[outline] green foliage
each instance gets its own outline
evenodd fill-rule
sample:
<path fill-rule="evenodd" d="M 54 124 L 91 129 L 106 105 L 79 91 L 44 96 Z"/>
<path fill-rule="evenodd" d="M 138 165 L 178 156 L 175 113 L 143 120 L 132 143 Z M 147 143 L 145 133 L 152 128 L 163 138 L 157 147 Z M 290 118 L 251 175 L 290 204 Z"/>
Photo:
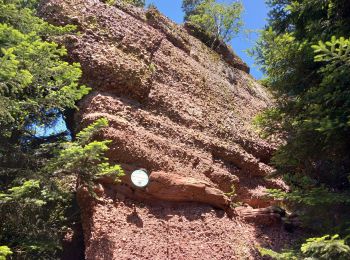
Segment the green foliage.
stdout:
<path fill-rule="evenodd" d="M 312 218 L 319 231 L 327 226 L 319 223 L 327 222 L 331 223 L 326 227 L 330 229 L 337 225 L 342 224 L 341 220 L 350 218 L 346 207 L 350 201 L 349 189 L 350 155 L 350 71 L 349 44 L 350 0 L 327 0 L 323 1 L 313 0 L 267 0 L 270 7 L 268 26 L 262 31 L 260 39 L 251 53 L 255 56 L 257 62 L 266 74 L 265 85 L 275 96 L 276 106 L 255 118 L 254 124 L 259 127 L 260 134 L 265 137 L 279 137 L 283 142 L 271 161 L 292 189 L 287 193 L 276 190 L 269 191 L 273 196 L 287 201 L 288 205 L 294 206 L 302 212 L 304 218 Z M 304 245 L 301 259 L 349 259 L 345 252 L 340 239 L 328 237 L 309 241 Z M 330 231 L 321 230 L 325 233 Z"/>
<path fill-rule="evenodd" d="M 192 23 L 198 27 L 204 30 L 213 37 L 217 40 L 228 42 L 239 32 L 241 25 L 242 27 L 241 15 L 243 8 L 242 4 L 239 2 L 233 2 L 230 4 L 223 3 L 219 3 L 214 0 L 206 0 L 195 6 L 195 12 L 191 11 L 187 19 Z"/>
<path fill-rule="evenodd" d="M 5 24 L 0 24 L 0 34 L 2 50 L 2 54 L 0 57 L 0 81 L 1 105 L 8 108 L 0 112 L 1 120 L 9 124 L 6 128 L 8 136 L 13 129 L 15 124 L 21 132 L 29 124 L 25 121 L 29 120 L 42 124 L 52 123 L 55 118 L 54 114 L 62 113 L 67 108 L 75 108 L 75 101 L 80 99 L 84 95 L 88 93 L 89 89 L 78 84 L 81 73 L 79 64 L 69 64 L 60 59 L 67 53 L 65 49 L 59 48 L 57 44 L 42 41 L 39 37 L 32 34 L 25 35 L 11 27 Z M 48 114 L 55 109 L 55 113 Z"/>
<path fill-rule="evenodd" d="M 286 0 L 272 0 L 268 2 L 271 7 L 269 26 L 262 32 L 261 39 L 252 53 L 267 75 L 265 81 L 266 85 L 273 93 L 277 100 L 277 106 L 256 118 L 255 123 L 260 127 L 260 131 L 263 136 L 275 136 L 282 137 L 286 142 L 275 155 L 273 161 L 280 173 L 288 173 L 300 175 L 308 175 L 319 183 L 333 189 L 344 189 L 349 187 L 348 174 L 350 170 L 349 134 L 350 130 L 349 118 L 350 110 L 350 91 L 348 87 L 350 81 L 349 46 L 349 40 L 342 36 L 350 34 L 349 26 L 346 26 L 350 16 L 344 9 L 350 7 L 349 1 L 324 1 L 306 0 L 300 1 Z"/>
<path fill-rule="evenodd" d="M 299 250 L 287 250 L 280 253 L 274 251 L 269 249 L 263 248 L 259 248 L 259 252 L 260 252 L 262 256 L 268 256 L 273 259 L 280 260 L 295 260 L 300 259 L 309 260 L 313 259 L 326 260 L 335 260 L 333 259 L 341 260 L 345 260 L 350 258 L 350 248 L 345 242 L 345 240 L 340 238 L 339 235 L 329 236 L 331 235 L 326 235 L 322 237 L 316 237 L 307 239 L 305 243 L 302 244 Z"/>
<path fill-rule="evenodd" d="M 157 6 L 153 3 L 150 3 L 147 7 L 147 9 L 153 9 L 157 10 Z M 149 19 L 148 15 L 149 15 L 148 11 L 146 14 L 146 18 Z"/>
<path fill-rule="evenodd" d="M 48 37 L 71 33 L 75 26 L 57 27 L 49 24 L 36 16 L 35 7 L 39 1 L 17 0 L 0 0 L 0 153 L 0 244 L 10 246 L 14 259 L 57 259 L 62 249 L 61 245 L 62 237 L 69 223 L 66 213 L 72 202 L 72 190 L 68 184 L 74 182 L 74 178 L 67 174 L 63 176 L 53 171 L 54 167 L 51 163 L 50 159 L 65 139 L 66 132 L 56 133 L 51 136 L 37 136 L 36 131 L 36 126 L 50 127 L 69 110 L 74 109 L 76 102 L 89 92 L 89 88 L 78 84 L 82 73 L 79 64 L 70 64 L 65 61 L 66 49 L 46 40 Z M 112 166 L 102 165 L 99 173 L 112 173 Z M 10 254 L 7 247 L 0 247 L 0 258 Z M 101 152 L 94 156 L 99 160 L 105 161 L 98 157 Z M 100 151 L 99 147 L 94 150 Z"/>
<path fill-rule="evenodd" d="M 304 175 L 284 174 L 284 180 L 289 184 L 290 190 L 288 192 L 277 189 L 271 189 L 267 190 L 268 194 L 273 198 L 280 200 L 284 200 L 285 202 L 295 204 L 300 206 L 303 205 L 307 207 L 316 206 L 330 206 L 333 204 L 350 204 L 350 199 L 349 194 L 345 191 L 341 193 L 332 191 L 324 185 L 318 185 L 317 181 L 316 181 L 308 176 Z"/>
<path fill-rule="evenodd" d="M 350 62 L 350 39 L 345 39 L 344 37 L 340 37 L 339 39 L 334 36 L 332 36 L 330 41 L 323 43 L 323 41 L 319 41 L 317 45 L 312 45 L 312 47 L 317 54 L 315 57 L 315 61 L 318 62 L 330 62 L 334 65 L 338 65 L 340 62 L 340 65 L 344 65 Z"/>
<path fill-rule="evenodd" d="M 268 256 L 272 258 L 272 259 L 281 260 L 298 260 L 301 259 L 297 257 L 295 252 L 293 251 L 284 251 L 280 253 L 274 251 L 270 249 L 264 248 L 258 248 L 259 251 L 262 256 Z"/>
<path fill-rule="evenodd" d="M 88 87 L 78 85 L 78 81 L 81 76 L 80 64 L 72 64 L 62 61 L 62 57 L 66 55 L 66 50 L 55 43 L 43 41 L 42 36 L 55 35 L 71 31 L 71 27 L 55 27 L 34 16 L 33 11 L 27 8 L 20 8 L 14 3 L 19 1 L 11 1 L 7 4 L 0 0 L 0 45 L 1 49 L 0 60 L 0 117 L 2 130 L 1 137 L 12 137 L 15 131 L 17 135 L 24 135 L 24 132 L 28 132 L 28 126 L 34 122 L 38 124 L 49 124 L 54 122 L 58 114 L 62 114 L 65 109 L 75 107 L 75 102 L 90 91 Z"/>
<path fill-rule="evenodd" d="M 122 0 L 125 2 L 132 5 L 139 7 L 144 7 L 145 5 L 145 0 Z"/>
<path fill-rule="evenodd" d="M 196 10 L 198 6 L 204 2 L 206 0 L 183 0 L 182 3 L 182 9 L 185 14 L 184 19 L 186 22 L 190 16 L 196 14 L 197 14 L 197 10 Z"/>
<path fill-rule="evenodd" d="M 6 260 L 7 256 L 9 256 L 13 253 L 12 252 L 9 247 L 5 246 L 0 246 L 0 260 Z"/>
<path fill-rule="evenodd" d="M 119 165 L 115 165 L 111 166 L 108 162 L 108 160 L 104 155 L 109 149 L 107 145 L 112 141 L 107 140 L 101 141 L 94 141 L 92 140 L 98 131 L 107 126 L 109 122 L 103 118 L 96 121 L 80 132 L 76 136 L 76 141 L 72 142 L 66 142 L 61 145 L 62 148 L 58 151 L 57 155 L 50 161 L 47 168 L 49 172 L 52 172 L 59 175 L 63 174 L 70 175 L 75 175 L 78 179 L 77 185 L 87 185 L 90 191 L 92 191 L 95 180 L 103 176 L 107 176 L 111 177 L 116 181 L 124 174 L 123 171 Z"/>
<path fill-rule="evenodd" d="M 348 193 L 338 193 L 330 192 L 327 188 L 323 187 L 316 187 L 309 189 L 296 189 L 296 188 L 289 192 L 285 192 L 281 190 L 277 189 L 272 189 L 268 190 L 268 195 L 276 199 L 282 200 L 286 200 L 292 202 L 309 206 L 315 206 L 320 205 L 324 206 L 338 204 L 350 204 L 350 197 Z"/>
<path fill-rule="evenodd" d="M 301 246 L 301 251 L 304 255 L 313 259 L 328 260 L 334 259 L 345 260 L 350 258 L 350 247 L 344 243 L 346 242 L 338 237 L 340 236 L 338 235 L 331 236 L 327 235 L 326 236 L 307 239 L 305 243 Z"/>
<path fill-rule="evenodd" d="M 157 70 L 157 68 L 155 64 L 153 63 L 152 62 L 149 66 L 149 69 L 152 74 L 154 74 Z"/>
<path fill-rule="evenodd" d="M 106 119 L 99 119 L 77 134 L 76 140 L 72 142 L 55 143 L 56 153 L 53 158 L 41 159 L 45 162 L 33 173 L 27 171 L 25 176 L 11 183 L 20 183 L 16 186 L 10 186 L 5 191 L 0 193 L 0 241 L 9 244 L 14 250 L 15 255 L 22 258 L 49 259 L 54 259 L 58 256 L 62 249 L 60 245 L 62 237 L 68 224 L 66 212 L 72 200 L 72 183 L 76 182 L 77 186 L 86 186 L 93 194 L 94 181 L 103 176 L 112 177 L 116 182 L 123 175 L 123 171 L 119 165 L 110 165 L 104 155 L 108 150 L 107 144 L 111 141 L 92 141 L 98 131 L 109 124 Z M 36 179 L 26 179 L 31 177 Z"/>
<path fill-rule="evenodd" d="M 257 131 L 262 138 L 268 138 L 269 136 L 276 135 L 278 134 L 280 138 L 284 138 L 284 134 L 283 131 L 277 131 L 281 129 L 281 125 L 283 125 L 284 120 L 285 116 L 284 114 L 280 112 L 278 108 L 272 108 L 264 111 L 264 113 L 261 113 L 254 117 L 253 121 L 253 125 L 254 125 Z"/>
<path fill-rule="evenodd" d="M 63 27 L 50 25 L 46 22 L 38 17 L 35 16 L 35 9 L 33 9 L 39 1 L 35 0 L 0 0 L 0 23 L 6 24 L 10 25 L 19 31 L 25 34 L 32 33 L 34 32 L 37 36 L 42 36 L 59 35 L 67 33 L 72 31 L 76 29 L 76 27 L 72 25 L 64 26 Z"/>
<path fill-rule="evenodd" d="M 86 145 L 93 137 L 98 131 L 108 126 L 108 120 L 104 118 L 101 118 L 85 128 L 78 133 L 77 132 L 76 138 L 77 142 L 81 144 L 82 145 Z"/>
<path fill-rule="evenodd" d="M 106 0 L 105 3 L 109 5 L 114 5 L 116 1 L 114 0 Z"/>
<path fill-rule="evenodd" d="M 57 181 L 33 180 L 25 180 L 21 185 L 12 187 L 5 192 L 0 194 L 0 208 L 1 218 L 0 231 L 0 240 L 10 245 L 16 258 L 55 259 L 61 250 L 61 240 L 67 225 L 67 220 L 65 216 L 65 212 L 70 202 L 71 198 L 70 194 L 59 188 Z"/>
<path fill-rule="evenodd" d="M 121 2 L 133 5 L 139 7 L 144 7 L 145 5 L 145 0 L 121 0 Z M 116 0 L 105 0 L 105 3 L 109 5 L 114 5 L 116 2 Z"/>
<path fill-rule="evenodd" d="M 67 52 L 65 48 L 46 40 L 50 37 L 73 32 L 74 26 L 57 27 L 49 24 L 35 15 L 38 1 L 16 0 L 0 0 L 0 152 L 0 244 L 9 246 L 11 250 L 4 246 L 0 247 L 0 258 L 4 258 L 12 252 L 15 259 L 57 259 L 62 251 L 61 240 L 72 220 L 73 215 L 66 215 L 71 206 L 75 189 L 74 184 L 87 186 L 91 191 L 97 178 L 108 175 L 116 180 L 123 173 L 119 165 L 110 165 L 105 157 L 110 141 L 93 141 L 95 134 L 109 123 L 103 118 L 81 131 L 74 142 L 67 142 L 65 132 L 54 134 L 50 136 L 37 136 L 36 126 L 51 127 L 69 111 L 76 108 L 76 102 L 89 92 L 90 88 L 79 84 L 82 73 L 79 64 L 64 61 Z"/>
<path fill-rule="evenodd" d="M 234 198 L 237 194 L 236 195 L 236 190 L 235 185 L 232 185 L 231 187 L 231 191 L 224 194 L 227 196 L 231 198 Z"/>

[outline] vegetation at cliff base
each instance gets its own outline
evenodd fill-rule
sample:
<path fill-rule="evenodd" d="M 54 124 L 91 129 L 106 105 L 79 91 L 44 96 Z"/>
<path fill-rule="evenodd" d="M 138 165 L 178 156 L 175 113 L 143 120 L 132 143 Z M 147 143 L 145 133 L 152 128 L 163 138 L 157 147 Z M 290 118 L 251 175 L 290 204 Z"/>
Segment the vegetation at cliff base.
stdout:
<path fill-rule="evenodd" d="M 329 236 L 331 235 L 326 235 L 322 237 L 311 238 L 307 239 L 306 242 L 301 245 L 300 249 L 290 250 L 284 250 L 283 252 L 279 253 L 272 250 L 263 248 L 258 248 L 262 256 L 269 256 L 273 258 L 273 259 L 282 260 L 318 259 L 323 260 L 331 260 L 335 259 L 340 260 L 346 260 L 350 258 L 350 246 L 348 245 L 346 240 L 340 238 L 339 235 Z"/>

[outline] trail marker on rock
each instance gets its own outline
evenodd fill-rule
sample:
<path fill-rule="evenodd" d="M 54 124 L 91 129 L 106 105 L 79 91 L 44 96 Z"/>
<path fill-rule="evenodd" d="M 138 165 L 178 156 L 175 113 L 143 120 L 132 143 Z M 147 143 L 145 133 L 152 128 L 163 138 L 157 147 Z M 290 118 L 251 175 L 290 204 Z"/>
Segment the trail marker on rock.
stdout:
<path fill-rule="evenodd" d="M 135 170 L 131 175 L 131 180 L 133 184 L 137 187 L 141 188 L 145 188 L 149 183 L 149 177 L 147 171 L 143 169 L 138 169 L 140 170 Z"/>

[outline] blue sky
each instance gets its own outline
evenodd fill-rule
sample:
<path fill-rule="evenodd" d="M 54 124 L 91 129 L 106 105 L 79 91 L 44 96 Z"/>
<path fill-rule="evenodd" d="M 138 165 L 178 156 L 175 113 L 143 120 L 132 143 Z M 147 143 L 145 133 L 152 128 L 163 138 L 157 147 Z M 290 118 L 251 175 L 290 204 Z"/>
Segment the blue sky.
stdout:
<path fill-rule="evenodd" d="M 237 37 L 232 40 L 231 44 L 236 53 L 251 67 L 251 73 L 255 78 L 260 79 L 263 75 L 254 64 L 254 60 L 245 53 L 245 50 L 251 48 L 255 42 L 258 37 L 258 33 L 247 33 L 246 30 L 253 30 L 262 29 L 266 23 L 267 14 L 268 10 L 265 4 L 265 0 L 242 0 L 244 7 L 244 11 L 243 16 L 244 26 L 242 31 Z M 183 23 L 183 14 L 181 8 L 182 0 L 146 0 L 147 5 L 151 3 L 155 4 L 161 12 L 170 18 L 174 21 L 178 23 Z"/>

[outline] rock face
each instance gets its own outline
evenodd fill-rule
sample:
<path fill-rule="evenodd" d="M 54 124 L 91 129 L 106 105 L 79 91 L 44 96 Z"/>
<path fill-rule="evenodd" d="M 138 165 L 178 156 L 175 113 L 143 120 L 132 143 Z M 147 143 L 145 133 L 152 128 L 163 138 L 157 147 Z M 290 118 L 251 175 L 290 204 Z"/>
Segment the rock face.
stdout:
<path fill-rule="evenodd" d="M 101 117 L 106 117 L 111 125 L 102 132 L 100 137 L 113 141 L 108 157 L 114 162 L 122 165 L 126 173 L 123 183 L 116 185 L 107 180 L 101 180 L 101 202 L 94 202 L 82 189 L 79 200 L 82 210 L 87 259 L 198 259 L 236 259 L 229 256 L 242 254 L 249 259 L 258 258 L 252 246 L 258 241 L 255 233 L 248 238 L 235 237 L 235 242 L 246 246 L 242 252 L 234 246 L 229 238 L 244 232 L 238 219 L 231 220 L 212 207 L 227 210 L 231 204 L 227 194 L 234 187 L 235 195 L 234 200 L 247 203 L 253 207 L 262 207 L 271 204 L 262 197 L 265 187 L 284 187 L 281 181 L 263 179 L 274 170 L 268 164 L 275 147 L 260 139 L 253 131 L 251 121 L 255 115 L 273 104 L 269 95 L 248 73 L 249 69 L 228 47 L 221 47 L 219 52 L 213 51 L 192 35 L 196 35 L 192 28 L 176 25 L 154 9 L 144 10 L 117 2 L 113 7 L 98 0 L 44 0 L 41 5 L 40 14 L 52 24 L 77 24 L 80 34 L 54 39 L 67 47 L 70 60 L 80 62 L 83 70 L 83 82 L 92 87 L 93 91 L 79 105 L 80 109 L 75 120 L 78 129 Z M 221 251 L 202 250 L 208 255 L 199 254 L 200 248 L 208 246 L 210 241 L 221 243 L 213 237 L 205 235 L 200 239 L 189 231 L 190 223 L 180 220 L 189 217 L 191 211 L 197 216 L 194 221 L 203 234 L 220 233 L 216 238 L 222 239 Z M 132 171 L 139 168 L 146 168 L 151 174 L 151 184 L 144 190 L 135 189 L 130 183 L 129 176 Z M 168 215 L 176 216 L 176 231 L 169 239 Z M 138 221 L 133 227 L 132 220 L 128 221 L 131 208 L 130 203 L 135 203 L 134 210 L 139 211 L 141 215 L 130 216 Z M 176 234 L 186 236 L 179 246 L 169 248 L 176 238 Z M 190 243 L 191 239 L 198 240 L 198 248 Z M 158 231 L 145 234 L 150 226 Z M 183 212 L 181 203 L 186 203 L 185 209 L 189 212 Z M 206 221 L 218 221 L 208 226 Z M 150 247 L 145 246 L 144 241 L 151 243 Z"/>

